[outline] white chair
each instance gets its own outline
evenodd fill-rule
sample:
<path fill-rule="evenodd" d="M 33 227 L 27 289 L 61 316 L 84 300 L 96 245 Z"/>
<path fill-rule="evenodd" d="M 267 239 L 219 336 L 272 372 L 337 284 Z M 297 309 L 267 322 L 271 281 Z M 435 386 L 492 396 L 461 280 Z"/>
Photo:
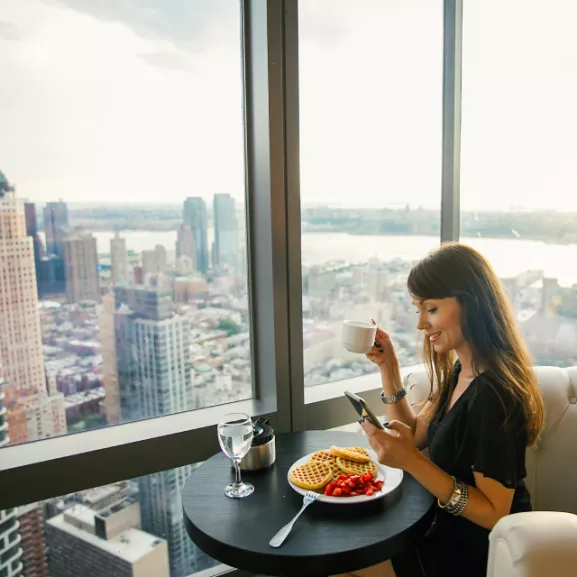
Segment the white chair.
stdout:
<path fill-rule="evenodd" d="M 527 485 L 531 493 L 533 512 L 509 515 L 501 519 L 495 526 L 490 535 L 490 547 L 487 577 L 577 577 L 577 367 L 566 369 L 551 367 L 536 367 L 536 373 L 546 409 L 546 423 L 539 442 L 527 450 Z M 429 383 L 425 368 L 406 374 L 404 381 L 409 391 L 409 398 L 418 413 L 419 408 L 417 404 L 428 396 Z"/>

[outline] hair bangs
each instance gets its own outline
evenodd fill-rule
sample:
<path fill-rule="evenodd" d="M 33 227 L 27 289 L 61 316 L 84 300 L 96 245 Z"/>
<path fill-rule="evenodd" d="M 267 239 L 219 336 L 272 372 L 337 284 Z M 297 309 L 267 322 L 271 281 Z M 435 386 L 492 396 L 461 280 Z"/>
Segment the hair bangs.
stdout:
<path fill-rule="evenodd" d="M 441 299 L 455 296 L 449 285 L 446 281 L 438 266 L 440 263 L 435 263 L 435 252 L 417 263 L 411 270 L 408 277 L 407 284 L 408 290 L 412 297 L 419 300 L 432 299 Z"/>

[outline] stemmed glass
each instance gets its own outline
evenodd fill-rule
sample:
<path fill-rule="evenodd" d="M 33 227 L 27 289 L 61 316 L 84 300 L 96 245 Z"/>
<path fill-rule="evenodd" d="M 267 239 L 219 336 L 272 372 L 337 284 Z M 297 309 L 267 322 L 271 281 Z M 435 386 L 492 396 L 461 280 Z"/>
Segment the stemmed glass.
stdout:
<path fill-rule="evenodd" d="M 252 484 L 241 482 L 240 462 L 248 452 L 251 446 L 253 438 L 253 424 L 249 416 L 243 413 L 232 413 L 224 416 L 218 422 L 217 430 L 219 443 L 224 454 L 230 458 L 233 462 L 235 470 L 235 482 L 228 485 L 224 490 L 225 495 L 231 498 L 243 498 L 251 495 L 254 491 L 254 487 Z"/>

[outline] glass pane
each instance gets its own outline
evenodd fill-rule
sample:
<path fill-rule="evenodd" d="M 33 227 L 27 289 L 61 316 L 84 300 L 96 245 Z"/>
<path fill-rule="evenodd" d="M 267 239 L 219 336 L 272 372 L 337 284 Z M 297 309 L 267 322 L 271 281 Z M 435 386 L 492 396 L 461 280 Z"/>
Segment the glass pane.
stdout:
<path fill-rule="evenodd" d="M 515 309 L 518 322 L 537 365 L 569 366 L 577 363 L 577 268 L 571 264 L 577 262 L 577 173 L 574 160 L 577 155 L 577 107 L 577 78 L 573 73 L 577 59 L 577 38 L 574 33 L 577 22 L 577 5 L 570 0 L 556 0 L 546 3 L 535 0 L 512 0 L 505 2 L 489 1 L 467 4 L 464 17 L 461 201 L 461 239 L 479 249 L 491 262 L 504 283 Z"/>
<path fill-rule="evenodd" d="M 439 244 L 440 214 L 442 122 L 442 1 L 422 0 L 408 2 L 401 0 L 369 1 L 319 0 L 299 4 L 300 107 L 304 355 L 305 386 L 361 376 L 376 369 L 361 355 L 347 352 L 341 345 L 341 324 L 344 319 L 363 321 L 374 319 L 394 336 L 402 366 L 416 363 L 417 333 L 405 282 L 412 263 Z"/>
<path fill-rule="evenodd" d="M 163 415 L 249 398 L 252 393 L 246 263 L 242 75 L 239 1 L 233 0 L 109 3 L 91 1 L 0 0 L 0 72 L 4 89 L 0 92 L 0 367 L 6 414 L 0 416 L 0 437 L 6 420 L 12 444 L 139 419 Z"/>
<path fill-rule="evenodd" d="M 8 576 L 15 577 L 30 575 L 46 577 L 68 577 L 82 575 L 93 577 L 110 577 L 120 575 L 134 577 L 186 577 L 219 564 L 197 548 L 187 535 L 183 521 L 181 494 L 184 483 L 196 465 L 187 466 L 55 498 L 15 509 L 0 512 L 0 563 L 16 561 L 19 567 Z"/>

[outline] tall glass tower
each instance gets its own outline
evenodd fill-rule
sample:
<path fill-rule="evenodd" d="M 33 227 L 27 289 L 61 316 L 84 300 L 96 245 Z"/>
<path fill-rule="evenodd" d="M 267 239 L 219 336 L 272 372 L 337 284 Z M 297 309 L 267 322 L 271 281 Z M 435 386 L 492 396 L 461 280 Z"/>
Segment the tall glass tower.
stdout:
<path fill-rule="evenodd" d="M 204 274 L 208 271 L 209 265 L 208 232 L 207 234 L 208 225 L 207 206 L 203 198 L 199 197 L 190 197 L 185 200 L 183 210 L 183 222 L 190 227 L 193 236 L 195 249 L 195 265 L 197 270 Z"/>

